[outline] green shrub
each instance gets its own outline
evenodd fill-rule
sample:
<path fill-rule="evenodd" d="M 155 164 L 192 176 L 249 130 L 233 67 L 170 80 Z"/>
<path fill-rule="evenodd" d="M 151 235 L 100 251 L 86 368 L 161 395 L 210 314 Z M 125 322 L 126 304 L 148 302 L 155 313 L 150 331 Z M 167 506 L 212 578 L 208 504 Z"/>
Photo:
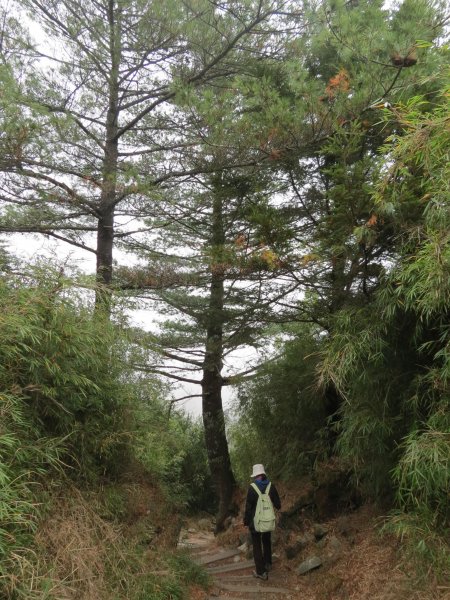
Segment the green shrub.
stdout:
<path fill-rule="evenodd" d="M 297 336 L 284 344 L 280 357 L 275 361 L 266 365 L 255 379 L 241 386 L 239 390 L 237 411 L 238 421 L 230 425 L 231 451 L 235 471 L 239 480 L 248 482 L 252 464 L 262 462 L 271 474 L 287 478 L 301 475 L 311 470 L 316 459 L 329 451 L 331 440 L 329 436 L 328 420 L 335 410 L 329 394 L 318 389 L 316 382 L 317 352 L 320 347 L 320 340 L 316 336 L 313 328 L 302 328 L 296 331 Z"/>
<path fill-rule="evenodd" d="M 152 382 L 138 381 L 135 385 L 135 404 L 133 410 L 133 419 L 136 425 L 134 444 L 134 451 L 137 458 L 160 484 L 162 484 L 168 495 L 180 508 L 213 511 L 215 499 L 208 465 L 202 424 L 181 412 L 173 411 L 169 415 L 167 403 L 163 398 L 163 387 L 158 394 L 154 391 L 158 389 Z"/>
<path fill-rule="evenodd" d="M 90 478 L 91 472 L 98 473 L 106 468 L 108 461 L 113 462 L 120 453 L 124 435 L 121 424 L 123 407 L 125 400 L 120 378 L 123 368 L 118 358 L 123 350 L 112 326 L 95 319 L 86 305 L 60 276 L 49 269 L 44 280 L 14 283 L 0 282 L 0 331 L 2 342 L 0 346 L 0 384 L 2 391 L 16 390 L 21 398 L 22 410 L 33 423 L 42 437 L 64 438 L 64 446 L 67 450 L 63 460 L 80 476 Z"/>
<path fill-rule="evenodd" d="M 211 487 L 201 426 L 182 414 L 169 414 L 166 401 L 167 389 L 155 379 L 139 379 L 127 361 L 135 350 L 122 329 L 93 312 L 86 297 L 58 272 L 47 265 L 23 277 L 4 277 L 0 282 L 0 595 L 5 598 L 52 598 L 65 585 L 61 582 L 51 591 L 58 578 L 50 557 L 41 554 L 43 550 L 34 538 L 48 515 L 55 492 L 63 507 L 65 492 L 68 500 L 73 489 L 68 477 L 90 497 L 98 496 L 91 510 L 80 501 L 80 519 L 84 515 L 94 529 L 103 521 L 93 545 L 102 544 L 102 531 L 107 533 L 104 544 L 112 543 L 111 563 L 123 570 L 131 569 L 134 551 L 143 553 L 147 541 L 124 554 L 113 543 L 114 534 L 107 521 L 114 527 L 130 517 L 128 502 L 123 491 L 129 485 L 146 479 L 165 491 L 164 506 L 177 510 L 200 504 L 206 508 L 211 501 Z M 157 598 L 183 597 L 182 576 L 171 576 L 163 580 L 139 573 L 139 585 L 132 590 L 130 581 L 123 584 L 129 590 L 130 598 L 149 597 L 143 590 L 147 584 Z M 73 529 L 78 517 L 70 512 L 66 525 Z M 146 569 L 142 557 L 137 556 L 138 569 Z M 103 492 L 100 497 L 94 490 L 101 485 Z M 55 544 L 60 542 L 56 531 Z M 131 518 L 140 518 L 138 512 Z"/>
<path fill-rule="evenodd" d="M 108 471 L 122 453 L 128 434 L 122 427 L 124 397 L 116 353 L 120 352 L 112 327 L 95 321 L 82 299 L 59 274 L 48 268 L 44 279 L 36 274 L 21 279 L 4 277 L 0 282 L 0 478 L 2 490 L 0 497 L 0 580 L 7 598 L 11 594 L 20 560 L 32 560 L 32 537 L 37 520 L 43 509 L 41 490 L 62 477 L 62 471 L 75 480 L 90 481 Z"/>
<path fill-rule="evenodd" d="M 448 322 L 450 311 L 450 232 L 448 183 L 450 172 L 449 86 L 447 73 L 440 96 L 436 96 L 433 108 L 425 98 L 414 98 L 405 106 L 399 106 L 386 117 L 402 128 L 403 136 L 394 135 L 384 150 L 390 160 L 378 185 L 376 209 L 381 216 L 388 214 L 391 226 L 396 232 L 396 245 L 389 271 L 382 281 L 374 302 L 359 311 L 345 311 L 337 315 L 332 336 L 327 341 L 321 367 L 323 381 L 332 381 L 345 401 L 342 405 L 338 447 L 341 455 L 351 459 L 356 474 L 370 484 L 380 499 L 388 489 L 397 507 L 387 527 L 401 537 L 405 551 L 418 559 L 418 565 L 427 569 L 431 565 L 441 575 L 449 572 L 450 417 L 450 332 Z"/>

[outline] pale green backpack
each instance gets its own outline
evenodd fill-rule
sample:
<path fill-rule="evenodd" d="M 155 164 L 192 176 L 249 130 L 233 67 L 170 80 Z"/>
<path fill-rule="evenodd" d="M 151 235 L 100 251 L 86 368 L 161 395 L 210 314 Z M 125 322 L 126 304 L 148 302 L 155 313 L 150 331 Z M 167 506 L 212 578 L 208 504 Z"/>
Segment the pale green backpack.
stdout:
<path fill-rule="evenodd" d="M 273 531 L 275 528 L 275 513 L 272 502 L 269 495 L 271 483 L 269 483 L 264 493 L 262 493 L 256 484 L 252 483 L 251 485 L 258 494 L 258 500 L 257 502 L 254 520 L 254 527 L 256 531 L 261 533 Z"/>

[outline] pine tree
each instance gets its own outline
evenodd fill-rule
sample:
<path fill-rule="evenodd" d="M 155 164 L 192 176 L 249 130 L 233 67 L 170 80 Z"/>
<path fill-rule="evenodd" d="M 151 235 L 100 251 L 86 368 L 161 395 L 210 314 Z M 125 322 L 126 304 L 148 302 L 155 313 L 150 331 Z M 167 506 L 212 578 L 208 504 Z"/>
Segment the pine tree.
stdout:
<path fill-rule="evenodd" d="M 202 410 L 209 464 L 219 499 L 217 527 L 221 528 L 226 517 L 233 509 L 233 494 L 235 483 L 229 457 L 222 400 L 222 388 L 244 380 L 254 369 L 242 373 L 224 374 L 223 369 L 229 355 L 244 345 L 260 345 L 264 337 L 264 329 L 271 320 L 281 318 L 276 312 L 278 303 L 295 290 L 297 285 L 283 281 L 283 263 L 287 258 L 289 233 L 287 228 L 283 231 L 284 241 L 270 239 L 269 232 L 275 233 L 286 220 L 279 215 L 279 208 L 270 205 L 266 192 L 261 191 L 263 175 L 257 166 L 209 176 L 174 199 L 172 194 L 165 209 L 168 216 L 160 226 L 159 237 L 154 230 L 146 250 L 144 239 L 140 243 L 140 250 L 146 263 L 152 266 L 120 271 L 125 287 L 139 289 L 139 294 L 154 299 L 159 310 L 170 315 L 172 319 L 161 322 L 162 334 L 143 342 L 159 350 L 163 363 L 140 365 L 145 370 L 162 374 L 174 380 L 201 386 Z"/>
<path fill-rule="evenodd" d="M 172 102 L 179 91 L 209 85 L 216 79 L 236 70 L 246 55 L 262 51 L 259 39 L 264 33 L 264 23 L 280 9 L 277 2 L 245 2 L 236 7 L 207 1 L 184 3 L 175 0 L 163 3 L 134 0 L 104 0 L 97 2 L 23 0 L 18 3 L 45 32 L 45 42 L 32 45 L 27 38 L 15 49 L 17 61 L 23 53 L 29 62 L 23 65 L 22 104 L 46 110 L 39 118 L 41 136 L 23 149 L 20 160 L 4 169 L 3 202 L 13 206 L 4 217 L 3 230 L 39 232 L 66 241 L 96 255 L 98 284 L 108 287 L 112 281 L 114 240 L 130 233 L 123 221 L 140 218 L 154 201 L 155 189 L 169 179 L 189 175 L 179 150 L 194 144 Z M 11 36 L 6 36 L 4 47 L 14 50 Z M 108 302 L 108 294 L 100 294 L 97 299 Z"/>

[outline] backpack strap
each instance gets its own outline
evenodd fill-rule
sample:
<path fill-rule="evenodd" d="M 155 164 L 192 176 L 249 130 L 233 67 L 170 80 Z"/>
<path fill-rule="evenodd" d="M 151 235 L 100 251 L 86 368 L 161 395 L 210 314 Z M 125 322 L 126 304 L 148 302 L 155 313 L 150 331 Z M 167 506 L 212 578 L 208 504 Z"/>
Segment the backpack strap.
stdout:
<path fill-rule="evenodd" d="M 251 486 L 257 493 L 259 497 L 260 495 L 261 497 L 262 493 L 258 486 L 254 483 L 252 483 Z M 267 494 L 269 494 L 271 485 L 271 483 L 270 481 L 264 493 Z"/>
<path fill-rule="evenodd" d="M 254 482 L 253 484 L 252 482 L 251 487 L 257 492 L 258 496 L 261 496 L 262 494 L 259 488 L 258 487 Z"/>

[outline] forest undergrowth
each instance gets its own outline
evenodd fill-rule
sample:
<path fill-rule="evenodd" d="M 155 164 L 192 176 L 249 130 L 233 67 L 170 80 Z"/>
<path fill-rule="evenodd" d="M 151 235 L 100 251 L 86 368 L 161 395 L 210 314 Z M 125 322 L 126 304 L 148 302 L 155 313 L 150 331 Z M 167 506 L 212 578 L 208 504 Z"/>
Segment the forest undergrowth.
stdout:
<path fill-rule="evenodd" d="M 166 390 L 159 381 L 139 380 L 122 357 L 137 350 L 130 341 L 130 331 L 117 320 L 111 324 L 93 322 L 84 297 L 62 273 L 46 267 L 44 280 L 40 270 L 32 269 L 21 278 L 4 276 L 1 288 L 1 337 L 9 343 L 1 345 L 2 423 L 0 431 L 1 473 L 0 585 L 2 597 L 9 600 L 48 599 L 86 600 L 114 598 L 167 600 L 187 598 L 191 584 L 202 590 L 208 584 L 206 574 L 175 548 L 183 516 L 201 511 L 214 512 L 214 497 L 200 424 L 169 408 L 163 400 Z M 370 500 L 369 488 L 358 484 L 347 456 L 325 458 L 330 438 L 319 428 L 315 435 L 302 435 L 302 428 L 316 419 L 321 424 L 323 407 L 304 404 L 305 413 L 279 407 L 279 416 L 270 407 L 278 392 L 287 403 L 295 400 L 294 388 L 312 390 L 307 379 L 315 372 L 317 356 L 305 345 L 302 351 L 314 360 L 300 372 L 289 352 L 281 362 L 270 365 L 272 375 L 246 386 L 241 407 L 246 417 L 229 425 L 233 464 L 242 486 L 238 504 L 240 508 L 252 461 L 264 460 L 283 490 L 286 511 L 310 493 L 307 504 L 314 512 L 302 513 L 305 519 L 287 521 L 285 545 L 315 519 L 332 522 L 353 507 L 349 518 L 358 521 L 359 507 Z M 386 568 L 406 566 L 417 588 L 432 599 L 432 590 L 446 589 L 444 536 L 434 531 L 430 540 L 426 529 L 412 529 L 420 537 L 416 541 L 409 530 L 380 538 L 382 525 L 391 527 L 395 512 L 387 519 L 373 521 L 348 553 L 342 578 L 351 573 L 361 578 L 360 586 L 354 586 L 354 598 L 364 598 L 367 569 L 374 567 L 366 557 L 372 554 Z M 280 453 L 279 435 L 288 436 L 289 445 Z M 297 415 L 298 421 L 283 424 L 284 414 Z M 384 559 L 379 544 L 385 544 L 390 560 Z M 281 382 L 289 382 L 291 393 L 285 395 Z M 252 398 L 257 396 L 259 404 L 252 409 Z M 402 586 L 409 580 L 399 577 Z M 388 496 L 384 505 L 392 506 Z"/>
<path fill-rule="evenodd" d="M 30 270 L 19 278 L 3 276 L 0 286 L 1 387 L 0 466 L 0 597 L 13 600 L 50 599 L 183 598 L 188 581 L 204 581 L 204 575 L 188 561 L 174 553 L 179 525 L 179 514 L 194 502 L 202 504 L 207 496 L 209 485 L 200 426 L 181 413 L 169 414 L 163 402 L 163 389 L 157 381 L 140 381 L 131 374 L 122 356 L 133 349 L 119 324 L 93 320 L 84 294 L 59 272 L 46 265 L 44 277 L 40 268 Z"/>

